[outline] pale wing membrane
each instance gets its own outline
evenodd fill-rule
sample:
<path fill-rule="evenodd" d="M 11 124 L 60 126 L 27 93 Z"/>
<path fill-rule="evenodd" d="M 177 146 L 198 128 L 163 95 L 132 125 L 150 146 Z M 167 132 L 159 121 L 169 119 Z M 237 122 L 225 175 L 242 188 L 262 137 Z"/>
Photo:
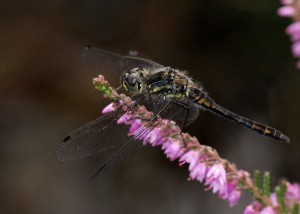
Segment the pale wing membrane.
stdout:
<path fill-rule="evenodd" d="M 71 160 L 83 158 L 87 157 L 100 152 L 112 149 L 125 143 L 129 138 L 127 135 L 128 131 L 128 126 L 120 124 L 118 126 L 117 121 L 125 112 L 120 108 L 114 112 L 109 113 L 79 128 L 68 135 L 63 141 L 60 145 L 57 151 L 56 155 L 59 160 Z"/>
<path fill-rule="evenodd" d="M 136 57 L 130 56 L 123 56 L 120 62 L 120 67 L 122 71 L 129 71 L 134 68 L 146 69 L 150 71 L 151 73 L 152 74 L 160 71 L 165 70 L 165 67 L 153 61 Z"/>
<path fill-rule="evenodd" d="M 100 175 L 104 173 L 110 169 L 112 167 L 117 164 L 121 161 L 125 159 L 129 156 L 140 150 L 142 148 L 143 144 L 132 139 L 133 140 L 130 140 L 125 144 L 116 152 L 108 159 L 104 162 L 98 171 L 90 178 L 90 182 L 94 180 Z"/>
<path fill-rule="evenodd" d="M 56 153 L 57 159 L 64 161 L 65 160 L 71 160 L 84 158 L 95 154 L 101 152 L 116 148 L 116 147 L 120 146 L 130 140 L 130 137 L 128 136 L 129 126 L 122 124 L 117 124 L 118 119 L 126 112 L 120 107 L 115 111 L 107 114 L 77 129 L 69 134 L 62 142 L 59 146 Z M 147 102 L 143 96 L 137 96 L 135 105 L 128 108 L 134 109 L 137 104 L 142 104 Z"/>
<path fill-rule="evenodd" d="M 128 52 L 128 56 L 132 57 L 136 57 L 150 60 L 150 58 L 145 54 L 137 50 L 131 50 Z"/>
<path fill-rule="evenodd" d="M 103 50 L 94 47 L 88 46 L 86 46 L 82 51 L 81 53 L 82 57 L 92 68 L 96 69 L 98 74 L 103 74 L 108 81 L 112 84 L 116 83 L 118 84 L 119 83 L 119 79 L 121 75 L 124 71 L 120 69 L 120 63 L 121 59 L 123 56 L 118 54 Z"/>
<path fill-rule="evenodd" d="M 134 68 L 148 69 L 152 72 L 163 70 L 165 67 L 153 61 L 132 56 L 124 56 L 114 53 L 93 47 L 87 45 L 82 51 L 82 58 L 89 64 L 96 69 L 102 74 L 105 75 L 106 79 L 111 82 L 116 80 L 116 75 L 119 79 L 125 71 L 129 71 Z"/>

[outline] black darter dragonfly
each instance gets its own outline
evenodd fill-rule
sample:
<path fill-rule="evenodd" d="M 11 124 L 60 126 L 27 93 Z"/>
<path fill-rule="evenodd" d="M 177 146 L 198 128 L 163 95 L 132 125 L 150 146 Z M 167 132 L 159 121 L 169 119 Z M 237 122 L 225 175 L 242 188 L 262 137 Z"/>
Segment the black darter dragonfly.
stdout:
<path fill-rule="evenodd" d="M 289 142 L 289 138 L 280 131 L 273 128 L 238 115 L 217 104 L 212 98 L 210 98 L 203 88 L 185 73 L 173 68 L 164 66 L 152 61 L 134 56 L 124 56 L 114 53 L 91 47 L 86 47 L 83 51 L 83 57 L 106 74 L 114 77 L 120 78 L 122 88 L 135 100 L 136 104 L 143 105 L 149 110 L 163 118 L 174 120 L 182 128 L 190 124 L 197 119 L 200 110 L 208 111 L 234 122 L 249 129 L 282 142 Z M 128 127 L 124 125 L 117 125 L 117 121 L 124 113 L 124 109 L 120 108 L 85 125 L 70 133 L 63 141 L 60 145 L 57 151 L 57 158 L 60 160 L 71 160 L 85 157 L 114 148 L 119 148 L 101 167 L 92 180 L 98 175 L 104 172 L 113 165 L 138 150 L 142 143 L 136 143 L 137 140 L 127 135 L 128 131 Z M 151 126 L 151 119 L 148 126 Z"/>

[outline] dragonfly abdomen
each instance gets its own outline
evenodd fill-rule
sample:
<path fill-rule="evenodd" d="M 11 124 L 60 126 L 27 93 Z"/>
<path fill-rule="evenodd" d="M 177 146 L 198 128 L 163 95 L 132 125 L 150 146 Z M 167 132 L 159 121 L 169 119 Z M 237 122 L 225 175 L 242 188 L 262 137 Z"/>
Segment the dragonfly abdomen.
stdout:
<path fill-rule="evenodd" d="M 283 142 L 289 142 L 290 139 L 280 131 L 276 129 L 249 119 L 241 116 L 230 111 L 219 105 L 203 91 L 197 91 L 198 93 L 197 95 L 195 94 L 191 97 L 196 104 L 202 109 L 207 110 L 218 115 L 243 126 L 249 129 L 259 133 L 266 136 L 270 137 Z"/>

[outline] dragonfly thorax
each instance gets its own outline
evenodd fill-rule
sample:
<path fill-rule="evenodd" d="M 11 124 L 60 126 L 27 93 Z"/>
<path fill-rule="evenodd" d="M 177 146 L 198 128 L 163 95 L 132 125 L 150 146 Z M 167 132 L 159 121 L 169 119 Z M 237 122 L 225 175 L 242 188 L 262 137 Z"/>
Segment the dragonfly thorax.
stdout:
<path fill-rule="evenodd" d="M 181 95 L 184 96 L 188 96 L 189 90 L 192 84 L 193 86 L 193 81 L 184 74 L 184 73 L 177 70 L 171 68 L 167 68 L 163 73 L 162 77 L 162 81 L 160 81 L 161 85 L 160 87 L 157 87 L 156 91 L 160 91 L 161 90 L 165 91 L 167 88 L 171 95 L 169 96 L 173 96 L 177 94 L 177 96 Z"/>
<path fill-rule="evenodd" d="M 121 79 L 121 83 L 122 85 L 125 89 L 127 91 L 131 94 L 134 94 L 141 93 L 143 89 L 146 84 L 147 80 L 149 77 L 149 71 L 145 70 L 147 69 L 134 68 L 129 71 L 130 72 L 125 72 L 122 77 Z"/>

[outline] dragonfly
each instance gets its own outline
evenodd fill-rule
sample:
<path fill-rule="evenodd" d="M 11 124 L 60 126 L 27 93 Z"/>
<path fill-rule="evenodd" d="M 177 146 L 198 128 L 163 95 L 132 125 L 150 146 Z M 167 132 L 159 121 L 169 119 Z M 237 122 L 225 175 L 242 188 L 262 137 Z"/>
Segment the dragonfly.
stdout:
<path fill-rule="evenodd" d="M 82 57 L 105 75 L 114 79 L 117 77 L 120 81 L 120 88 L 126 93 L 135 101 L 135 105 L 143 105 L 156 116 L 151 119 L 147 120 L 147 128 L 153 126 L 154 122 L 158 115 L 162 118 L 172 120 L 176 122 L 180 128 L 184 128 L 194 122 L 198 118 L 200 110 L 210 112 L 229 120 L 255 132 L 282 142 L 290 142 L 289 138 L 280 131 L 271 127 L 244 117 L 230 111 L 215 102 L 198 82 L 194 80 L 184 72 L 170 67 L 167 67 L 153 61 L 133 55 L 126 56 L 93 47 L 87 46 L 82 52 Z M 124 108 L 120 108 L 102 116 L 70 133 L 62 142 L 58 147 L 56 155 L 59 160 L 63 161 L 84 158 L 102 152 L 114 149 L 116 150 L 101 166 L 94 176 L 89 180 L 91 181 L 105 172 L 114 165 L 140 149 L 142 144 L 138 142 L 137 137 L 132 137 L 128 136 L 128 126 L 117 124 L 117 121 L 125 112 Z M 130 112 L 134 109 L 131 105 Z"/>

